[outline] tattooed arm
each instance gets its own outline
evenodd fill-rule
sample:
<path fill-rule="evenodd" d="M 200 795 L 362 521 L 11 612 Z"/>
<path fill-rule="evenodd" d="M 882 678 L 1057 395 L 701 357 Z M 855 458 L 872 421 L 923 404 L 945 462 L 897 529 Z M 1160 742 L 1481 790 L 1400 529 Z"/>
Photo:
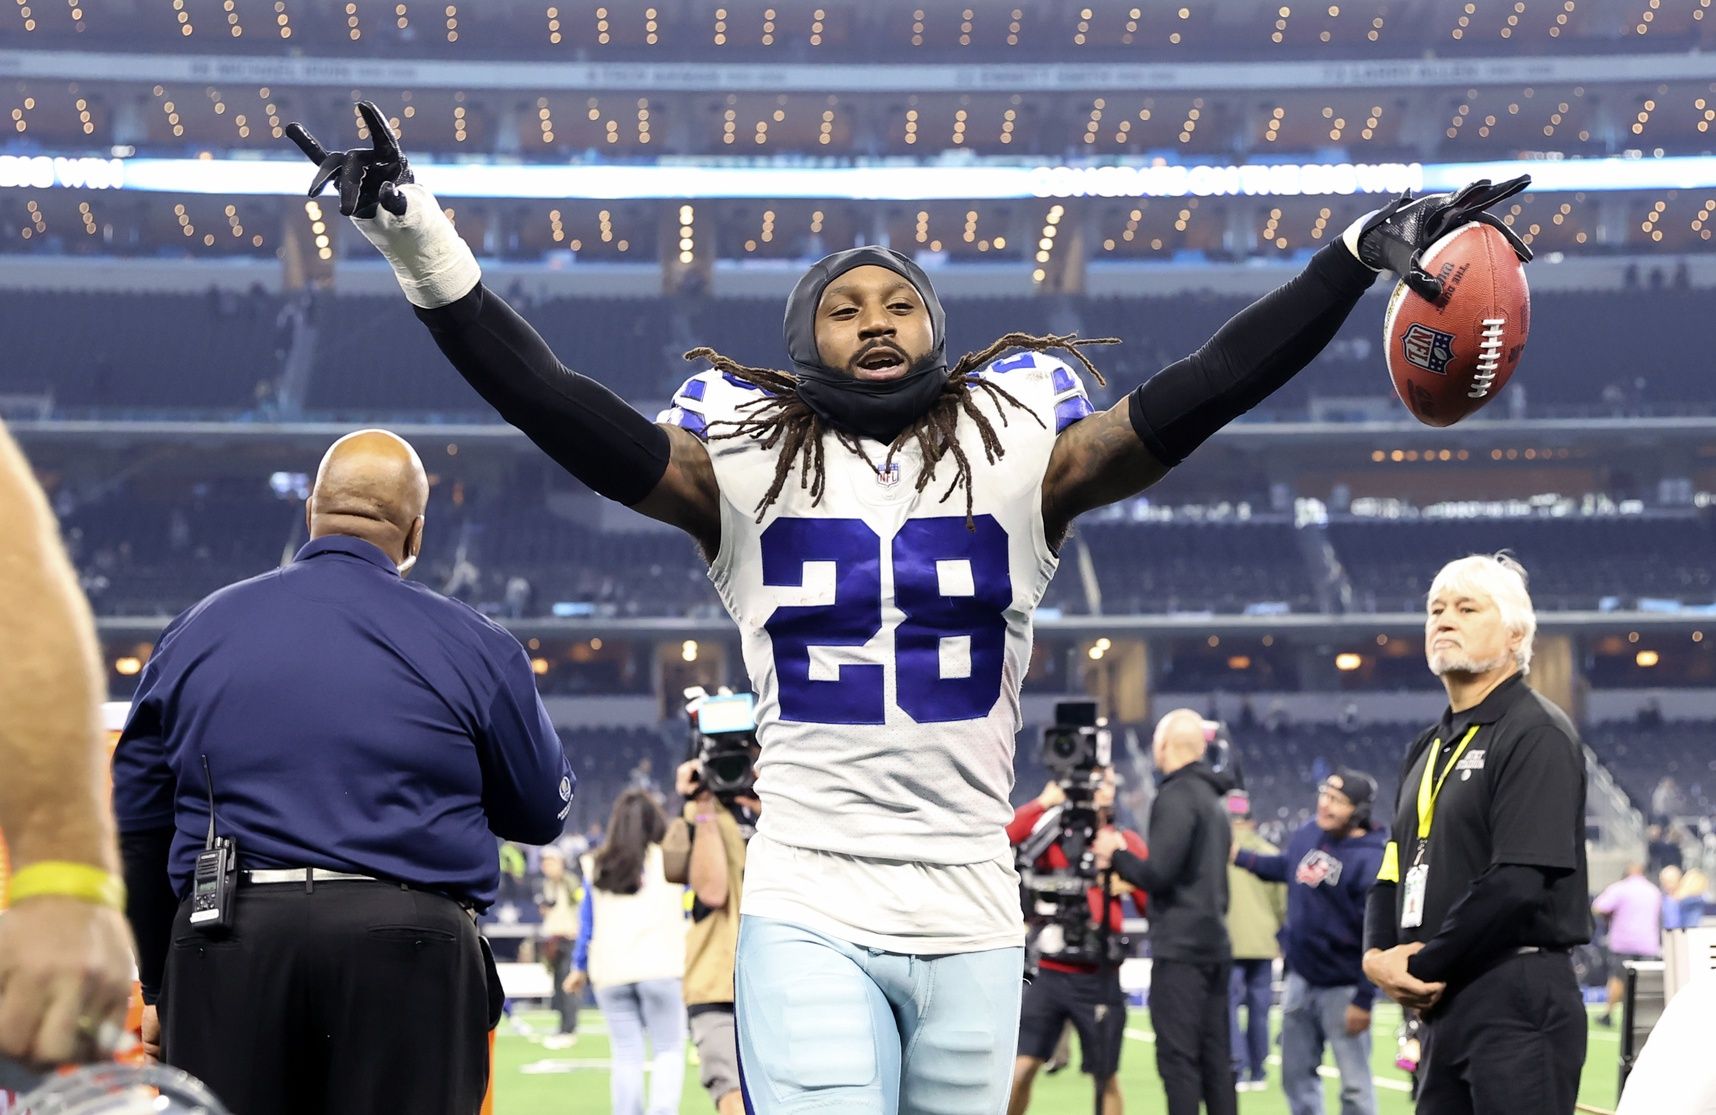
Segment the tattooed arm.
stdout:
<path fill-rule="evenodd" d="M 1050 546 L 1058 551 L 1074 518 L 1085 511 L 1130 497 L 1154 484 L 1170 470 L 1141 442 L 1129 413 L 1135 400 L 1129 394 L 1112 407 L 1068 426 L 1055 441 L 1041 491 L 1045 529 Z"/>

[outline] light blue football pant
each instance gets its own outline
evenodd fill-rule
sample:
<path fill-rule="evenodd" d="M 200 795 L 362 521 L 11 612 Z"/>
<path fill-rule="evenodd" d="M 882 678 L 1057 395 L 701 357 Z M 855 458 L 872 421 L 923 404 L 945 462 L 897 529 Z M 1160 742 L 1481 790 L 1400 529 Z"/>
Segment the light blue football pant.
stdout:
<path fill-rule="evenodd" d="M 742 1080 L 751 1115 L 788 1115 L 813 1111 L 857 1115 L 1000 1115 L 1007 1107 L 1019 1023 L 1024 949 L 1017 947 L 935 956 L 908 955 L 857 946 L 793 924 L 742 915 L 736 967 L 736 1016 Z"/>

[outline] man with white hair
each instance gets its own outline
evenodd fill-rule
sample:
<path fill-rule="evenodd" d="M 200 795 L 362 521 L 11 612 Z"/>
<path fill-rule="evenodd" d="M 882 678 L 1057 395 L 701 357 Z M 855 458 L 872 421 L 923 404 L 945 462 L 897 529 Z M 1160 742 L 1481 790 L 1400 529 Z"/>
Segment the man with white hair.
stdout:
<path fill-rule="evenodd" d="M 1527 1115 L 1573 1112 L 1585 1051 L 1588 1026 L 1569 951 L 1590 939 L 1584 820 L 1586 782 L 1583 749 L 1566 714 L 1527 685 L 1535 623 L 1523 567 L 1505 554 L 1471 556 L 1448 563 L 1434 579 L 1427 598 L 1426 653 L 1429 667 L 1443 682 L 1450 702 L 1440 721 L 1415 739 L 1403 763 L 1394 829 L 1366 913 L 1364 973 L 1394 1000 L 1424 1012 L 1425 1031 L 1418 1100 L 1419 1112 Z"/>

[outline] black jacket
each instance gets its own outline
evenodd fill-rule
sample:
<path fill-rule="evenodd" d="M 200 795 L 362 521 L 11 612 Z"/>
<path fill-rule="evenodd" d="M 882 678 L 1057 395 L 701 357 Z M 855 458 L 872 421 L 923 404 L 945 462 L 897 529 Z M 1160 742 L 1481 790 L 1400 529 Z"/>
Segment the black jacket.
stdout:
<path fill-rule="evenodd" d="M 1149 858 L 1143 859 L 1121 849 L 1113 855 L 1114 868 L 1123 879 L 1148 893 L 1151 950 L 1153 959 L 1199 963 L 1226 961 L 1232 956 L 1225 920 L 1228 903 L 1227 874 L 1231 829 L 1219 797 L 1224 787 L 1220 776 L 1201 763 L 1193 763 L 1167 776 L 1153 805 L 1148 827 Z"/>

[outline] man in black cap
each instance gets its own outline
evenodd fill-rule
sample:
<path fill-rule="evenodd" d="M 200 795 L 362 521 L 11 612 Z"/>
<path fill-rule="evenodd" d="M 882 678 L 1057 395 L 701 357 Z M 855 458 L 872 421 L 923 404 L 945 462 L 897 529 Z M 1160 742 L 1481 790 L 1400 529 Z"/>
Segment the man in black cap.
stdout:
<path fill-rule="evenodd" d="M 784 331 L 792 371 L 750 367 L 699 348 L 715 369 L 690 377 L 655 424 L 596 382 L 568 370 L 521 318 L 483 284 L 477 260 L 409 170 L 384 117 L 360 104 L 375 149 L 328 153 L 295 123 L 288 134 L 318 166 L 311 193 L 336 181 L 342 210 L 390 262 L 408 299 L 454 366 L 496 410 L 593 491 L 688 532 L 710 563 L 710 577 L 741 630 L 757 694 L 761 823 L 748 851 L 735 996 L 747 1098 L 759 1114 L 802 1110 L 996 1112 L 1007 1103 L 1024 960 L 1015 873 L 1006 837 L 1020 684 L 1029 660 L 1031 615 L 1058 563 L 1057 551 L 1076 515 L 1146 489 L 1216 431 L 1284 383 L 1320 351 L 1385 265 L 1435 294 L 1438 282 L 1414 266 L 1418 250 L 1523 186 L 1525 181 L 1393 204 L 1358 222 L 1299 276 L 1228 323 L 1204 349 L 1162 371 L 1111 409 L 1095 413 L 1073 367 L 1046 354 L 1058 348 L 1095 376 L 1075 337 L 1008 334 L 982 351 L 949 361 L 943 311 L 927 276 L 907 257 L 878 246 L 848 250 L 818 262 L 789 298 Z"/>
<path fill-rule="evenodd" d="M 1371 1010 L 1376 990 L 1362 971 L 1362 941 L 1366 903 L 1382 860 L 1388 828 L 1372 824 L 1371 811 L 1378 790 L 1374 778 L 1364 772 L 1343 767 L 1328 776 L 1319 787 L 1315 816 L 1290 836 L 1284 853 L 1275 856 L 1236 850 L 1233 863 L 1265 880 L 1288 883 L 1288 906 L 1283 938 L 1286 976 L 1281 1037 L 1283 1086 L 1292 1115 L 1322 1115 L 1325 1091 L 1318 1072 L 1325 1046 L 1331 1048 L 1341 1077 L 1342 1115 L 1374 1115 L 1376 1107 L 1371 1071 Z"/>

